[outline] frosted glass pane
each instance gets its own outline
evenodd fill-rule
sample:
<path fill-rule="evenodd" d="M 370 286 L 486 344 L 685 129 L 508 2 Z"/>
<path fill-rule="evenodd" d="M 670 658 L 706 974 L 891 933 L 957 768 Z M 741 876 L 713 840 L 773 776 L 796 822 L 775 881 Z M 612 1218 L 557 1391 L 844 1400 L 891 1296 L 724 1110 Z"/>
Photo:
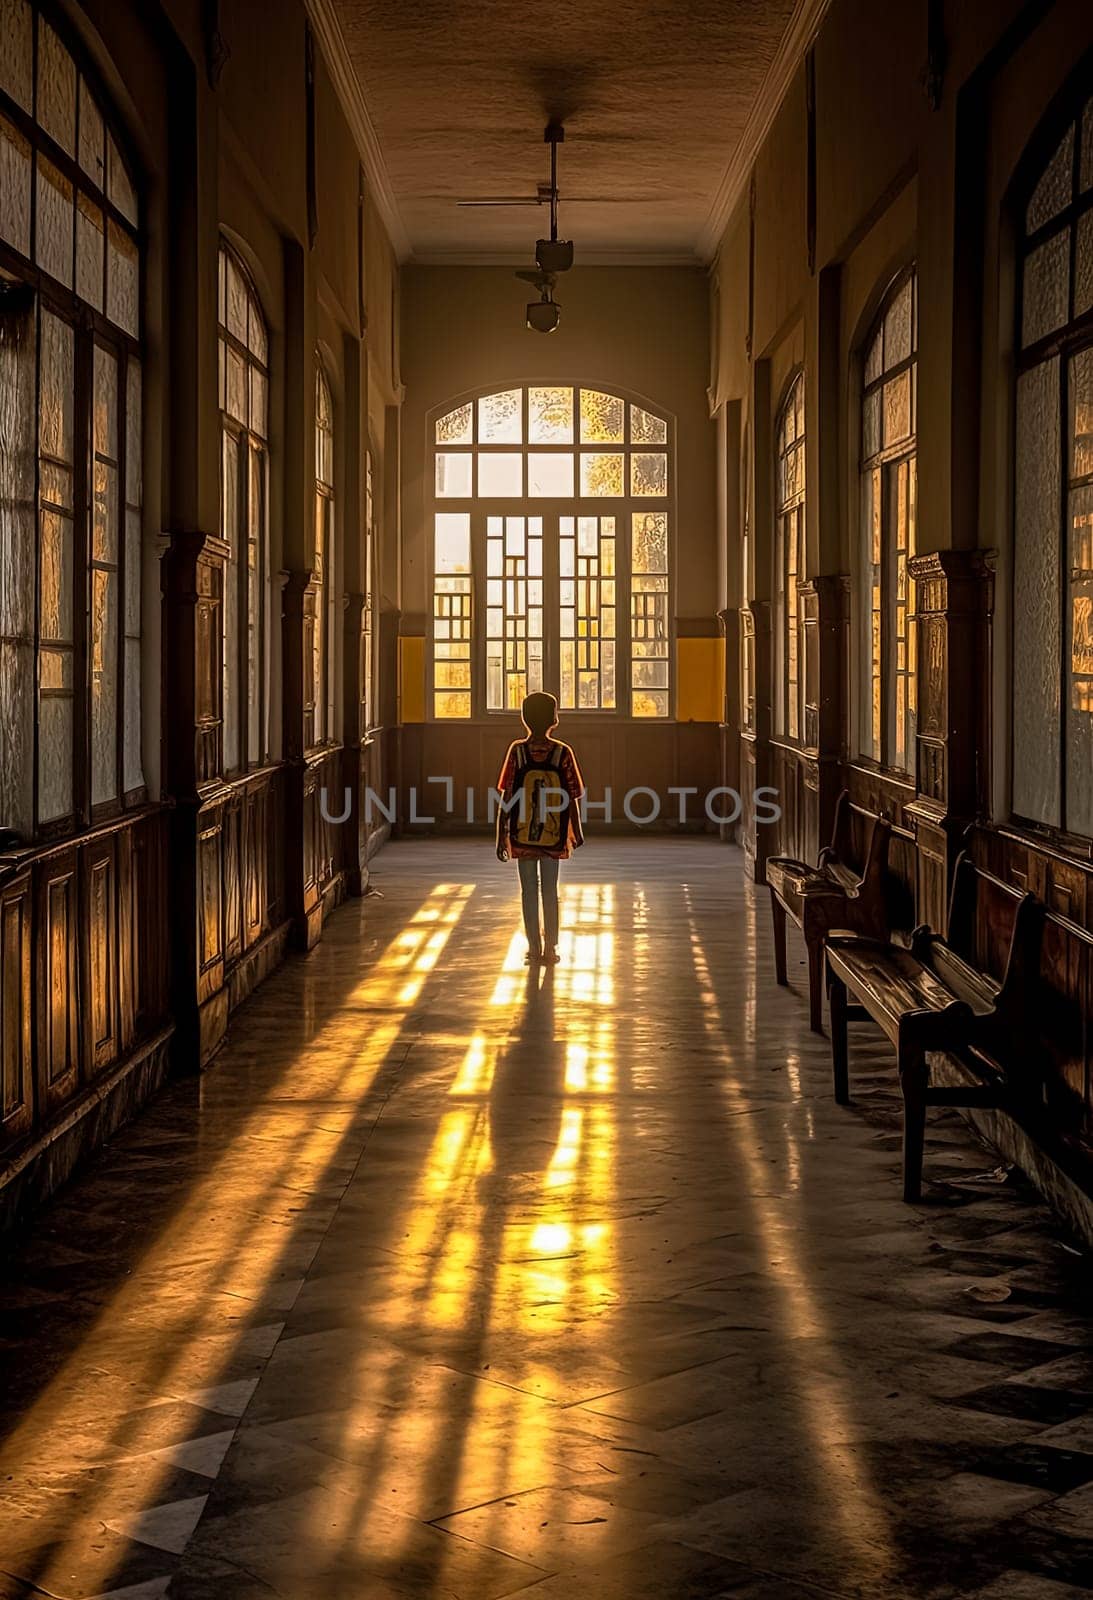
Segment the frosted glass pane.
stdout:
<path fill-rule="evenodd" d="M 248 408 L 246 378 L 246 364 L 242 355 L 231 346 L 223 344 L 226 366 L 226 408 L 230 416 L 246 427 Z"/>
<path fill-rule="evenodd" d="M 107 315 L 111 321 L 136 338 L 139 325 L 139 262 L 137 246 L 125 231 L 111 220 L 108 225 L 107 276 Z"/>
<path fill-rule="evenodd" d="M 572 452 L 544 453 L 528 452 L 528 493 L 530 497 L 572 498 L 574 486 L 574 465 Z"/>
<path fill-rule="evenodd" d="M 94 568 L 90 573 L 91 599 L 89 658 L 91 682 L 91 737 L 92 803 L 97 804 L 116 798 L 117 708 L 118 642 L 117 637 L 117 574 Z"/>
<path fill-rule="evenodd" d="M 27 258 L 30 254 L 31 178 L 30 145 L 23 135 L 5 118 L 0 115 L 0 236 Z"/>
<path fill-rule="evenodd" d="M 140 363 L 130 358 L 127 367 L 126 433 L 126 502 L 132 506 L 139 506 L 142 502 L 142 375 Z"/>
<path fill-rule="evenodd" d="M 72 463 L 73 457 L 74 334 L 69 324 L 43 310 L 41 317 L 41 367 L 39 387 L 40 420 L 39 425 L 39 453 Z"/>
<path fill-rule="evenodd" d="M 911 403 L 911 371 L 905 371 L 897 377 L 886 382 L 881 392 L 883 397 L 882 408 L 884 445 L 888 446 L 908 438 L 913 431 Z"/>
<path fill-rule="evenodd" d="M 885 315 L 883 328 L 884 346 L 884 365 L 886 370 L 909 358 L 912 346 L 911 339 L 912 281 L 908 279 L 893 300 Z"/>
<path fill-rule="evenodd" d="M 1036 186 L 1027 209 L 1026 220 L 1026 232 L 1034 233 L 1062 211 L 1070 201 L 1072 192 L 1074 129 L 1070 126 Z"/>
<path fill-rule="evenodd" d="M 1066 323 L 1068 315 L 1070 228 L 1051 237 L 1025 260 L 1022 296 L 1022 340 L 1025 347 L 1048 335 Z"/>
<path fill-rule="evenodd" d="M 870 384 L 880 377 L 882 369 L 882 341 L 883 329 L 877 332 L 867 351 L 864 364 L 864 381 L 866 385 Z"/>
<path fill-rule="evenodd" d="M 124 761 L 123 774 L 125 791 L 131 791 L 144 786 L 141 746 L 141 719 L 140 640 L 127 638 L 125 649 Z"/>
<path fill-rule="evenodd" d="M 632 569 L 635 574 L 662 573 L 667 572 L 667 512 L 635 513 L 632 518 Z"/>
<path fill-rule="evenodd" d="M 73 524 L 71 518 L 52 511 L 43 511 L 40 520 L 40 563 L 39 628 L 42 641 L 70 644 L 73 637 Z"/>
<path fill-rule="evenodd" d="M 581 495 L 588 497 L 620 497 L 625 493 L 624 482 L 624 457 L 621 453 L 609 452 L 596 453 L 586 452 L 581 454 Z"/>
<path fill-rule="evenodd" d="M 1059 497 L 1060 493 L 1059 362 L 1057 357 L 1022 374 L 1018 381 L 1015 522 L 1013 699 L 1014 809 L 1021 816 L 1050 825 L 1060 824 L 1059 720 L 1060 716 L 1060 663 L 1062 624 L 1059 585 Z"/>
<path fill-rule="evenodd" d="M 268 334 L 261 310 L 252 294 L 249 298 L 248 309 L 248 346 L 250 351 L 263 366 L 268 365 Z"/>
<path fill-rule="evenodd" d="M 1075 255 L 1074 312 L 1075 318 L 1093 308 L 1093 209 L 1085 212 L 1078 222 Z"/>
<path fill-rule="evenodd" d="M 34 320 L 29 314 L 18 324 L 12 319 L 8 336 L 0 342 L 0 824 L 26 836 L 32 830 L 34 689 L 33 680 L 33 645 L 36 543 L 34 510 L 35 358 Z"/>
<path fill-rule="evenodd" d="M 226 255 L 226 325 L 230 333 L 245 346 L 247 343 L 247 292 L 246 283 L 233 257 L 230 253 Z"/>
<path fill-rule="evenodd" d="M 523 491 L 522 474 L 523 458 L 520 453 L 510 452 L 481 454 L 478 458 L 478 494 L 485 497 L 520 497 Z"/>
<path fill-rule="evenodd" d="M 471 444 L 473 436 L 473 408 L 470 402 L 438 419 L 435 426 L 435 443 L 440 444 Z"/>
<path fill-rule="evenodd" d="M 470 571 L 470 518 L 468 514 L 438 513 L 435 518 L 435 544 L 434 571 L 444 574 L 466 573 Z"/>
<path fill-rule="evenodd" d="M 130 636 L 139 636 L 141 625 L 141 534 L 140 511 L 130 510 L 126 514 L 125 553 L 125 633 Z"/>
<path fill-rule="evenodd" d="M 102 212 L 82 193 L 77 198 L 76 223 L 76 291 L 80 298 L 99 310 L 103 309 L 104 229 Z"/>
<path fill-rule="evenodd" d="M 630 417 L 631 443 L 663 444 L 667 442 L 667 422 L 634 405 L 630 405 Z"/>
<path fill-rule="evenodd" d="M 660 453 L 634 453 L 631 457 L 631 494 L 635 496 L 666 496 L 668 491 L 667 470 L 667 455 Z"/>
<path fill-rule="evenodd" d="M 250 400 L 249 415 L 251 429 L 261 438 L 267 437 L 268 391 L 268 382 L 264 373 L 254 365 L 249 370 Z M 325 481 L 332 482 L 332 467 L 328 459 L 326 464 L 330 475 Z M 327 433 L 326 438 L 331 438 Z"/>
<path fill-rule="evenodd" d="M 0 784 L 0 825 L 24 836 L 32 832 L 34 719 L 33 712 L 33 652 L 29 644 L 6 640 L 0 637 Z"/>
<path fill-rule="evenodd" d="M 560 444 L 572 442 L 574 422 L 573 415 L 573 390 L 567 387 L 533 387 L 529 389 L 528 401 L 529 411 L 529 442 L 540 444 Z"/>
<path fill-rule="evenodd" d="M 1093 474 L 1093 349 L 1087 348 L 1075 356 L 1070 363 L 1068 377 L 1070 440 L 1070 478 L 1075 479 Z"/>
<path fill-rule="evenodd" d="M 1067 660 L 1069 664 L 1067 695 L 1066 758 L 1066 826 L 1072 832 L 1093 837 L 1093 488 L 1087 485 L 1071 492 L 1070 505 Z"/>
<path fill-rule="evenodd" d="M 0 36 L 5 42 L 0 54 L 0 89 L 6 93 L 29 114 L 33 105 L 33 45 L 31 8 L 27 0 L 0 0 Z"/>
<path fill-rule="evenodd" d="M 600 392 L 582 389 L 580 393 L 581 441 L 585 443 L 623 443 L 624 403 L 620 398 Z"/>
<path fill-rule="evenodd" d="M 472 470 L 473 456 L 468 452 L 438 452 L 436 458 L 436 493 L 438 497 L 461 498 L 470 498 L 472 494 Z"/>
<path fill-rule="evenodd" d="M 33 632 L 36 545 L 34 503 L 35 473 L 34 445 L 35 441 L 34 393 L 36 360 L 33 315 L 26 315 L 18 324 L 12 317 L 9 336 L 0 340 L 0 637 Z"/>
<path fill-rule="evenodd" d="M 105 132 L 102 116 L 85 80 L 81 78 L 79 88 L 79 164 L 99 189 L 105 190 L 106 184 L 105 149 Z"/>
<path fill-rule="evenodd" d="M 521 442 L 522 436 L 522 390 L 516 389 L 482 397 L 478 402 L 478 442 L 488 444 Z"/>
<path fill-rule="evenodd" d="M 41 699 L 38 716 L 38 761 L 39 773 L 38 814 L 40 822 L 47 822 L 69 814 L 72 809 L 72 751 L 73 703 L 69 697 L 49 696 Z"/>
<path fill-rule="evenodd" d="M 1080 168 L 1080 188 L 1084 192 L 1093 186 L 1093 99 L 1086 106 L 1082 121 Z"/>
<path fill-rule="evenodd" d="M 135 190 L 123 161 L 112 138 L 107 135 L 108 159 L 107 190 L 110 199 L 120 212 L 131 223 L 136 226 L 138 222 L 138 208 Z"/>
<path fill-rule="evenodd" d="M 67 287 L 72 287 L 73 249 L 73 189 L 69 181 L 39 154 L 37 162 L 36 260 L 42 268 Z"/>
<path fill-rule="evenodd" d="M 76 72 L 71 56 L 49 24 L 39 15 L 38 28 L 38 86 L 36 110 L 37 120 L 42 127 L 68 155 L 75 155 L 76 91 Z"/>

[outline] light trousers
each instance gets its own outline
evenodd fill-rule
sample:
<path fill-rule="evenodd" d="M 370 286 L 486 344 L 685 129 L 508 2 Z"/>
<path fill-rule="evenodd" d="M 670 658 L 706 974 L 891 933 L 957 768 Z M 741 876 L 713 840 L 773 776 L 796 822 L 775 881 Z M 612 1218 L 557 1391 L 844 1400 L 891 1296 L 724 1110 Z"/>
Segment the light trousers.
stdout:
<path fill-rule="evenodd" d="M 558 943 L 559 921 L 558 886 L 559 859 L 544 856 L 537 858 L 522 858 L 518 860 L 524 926 L 529 945 L 533 952 L 555 949 Z M 539 907 L 541 889 L 543 929 L 541 938 Z"/>

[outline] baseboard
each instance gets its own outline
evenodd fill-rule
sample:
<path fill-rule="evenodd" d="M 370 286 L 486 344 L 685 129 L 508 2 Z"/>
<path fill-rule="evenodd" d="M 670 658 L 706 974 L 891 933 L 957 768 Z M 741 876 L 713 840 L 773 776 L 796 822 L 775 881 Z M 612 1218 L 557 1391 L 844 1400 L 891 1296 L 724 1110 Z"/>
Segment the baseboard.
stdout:
<path fill-rule="evenodd" d="M 229 1017 L 284 960 L 288 947 L 292 926 L 291 922 L 286 920 L 243 955 L 226 975 Z"/>
<path fill-rule="evenodd" d="M 143 1042 L 99 1080 L 90 1086 L 26 1147 L 0 1166 L 0 1237 L 21 1224 L 69 1179 L 76 1167 L 132 1120 L 166 1082 L 169 1070 L 169 1049 L 174 1027 L 168 1026 Z"/>

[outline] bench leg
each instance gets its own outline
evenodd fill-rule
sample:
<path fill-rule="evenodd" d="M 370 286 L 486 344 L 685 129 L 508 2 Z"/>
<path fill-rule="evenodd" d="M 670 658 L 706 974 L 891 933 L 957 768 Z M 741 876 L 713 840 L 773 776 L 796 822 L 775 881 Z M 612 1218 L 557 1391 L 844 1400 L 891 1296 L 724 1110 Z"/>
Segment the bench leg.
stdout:
<path fill-rule="evenodd" d="M 847 992 L 844 983 L 829 971 L 829 999 L 834 1097 L 837 1103 L 845 1105 L 850 1103 L 848 1069 L 848 1051 L 846 1010 L 847 1004 Z"/>
<path fill-rule="evenodd" d="M 810 1025 L 812 1032 L 823 1033 L 823 1013 L 822 1006 L 825 957 L 824 944 L 821 940 L 808 945 Z"/>
<path fill-rule="evenodd" d="M 899 1054 L 899 1073 L 904 1105 L 903 1140 L 903 1195 L 905 1202 L 914 1203 L 921 1199 L 921 1191 L 926 1111 L 926 1093 L 928 1074 L 924 1051 L 902 1047 Z"/>
<path fill-rule="evenodd" d="M 772 914 L 776 980 L 778 984 L 783 986 L 787 985 L 786 964 L 786 913 L 772 889 L 770 893 Z"/>

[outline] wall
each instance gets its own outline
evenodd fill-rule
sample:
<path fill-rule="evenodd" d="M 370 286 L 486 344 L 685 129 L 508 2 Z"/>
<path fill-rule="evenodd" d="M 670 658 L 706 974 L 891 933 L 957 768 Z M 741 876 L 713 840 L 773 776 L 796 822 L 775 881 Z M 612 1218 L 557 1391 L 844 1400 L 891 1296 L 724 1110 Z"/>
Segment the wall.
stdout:
<path fill-rule="evenodd" d="M 234 1009 L 293 945 L 311 945 L 342 895 L 363 892 L 375 843 L 359 803 L 344 828 L 325 822 L 319 800 L 325 786 L 339 811 L 343 790 L 383 789 L 392 757 L 395 639 L 378 606 L 397 618 L 397 512 L 398 414 L 397 265 L 361 176 L 361 155 L 301 0 L 227 0 L 215 7 L 175 0 L 157 6 L 92 0 L 64 6 L 61 33 L 90 59 L 138 173 L 145 243 L 141 296 L 144 420 L 142 737 L 147 793 L 137 805 L 61 838 L 33 839 L 0 854 L 0 1027 L 5 1108 L 0 1127 L 0 1227 L 41 1198 L 174 1071 L 192 1071 L 216 1054 Z M 202 650 L 200 625 L 221 626 L 208 601 L 223 573 L 227 547 L 220 541 L 216 272 L 220 234 L 233 244 L 253 276 L 270 332 L 270 566 L 275 576 L 270 635 L 271 732 L 268 762 L 231 778 L 201 760 L 220 646 Z M 335 398 L 336 567 L 336 736 L 315 749 L 305 743 L 306 617 L 315 595 L 314 436 L 315 351 L 321 350 Z M 364 562 L 365 464 L 370 449 L 376 461 L 377 579 L 366 593 Z M 362 704 L 362 640 L 372 604 L 378 689 L 372 706 Z"/>
<path fill-rule="evenodd" d="M 402 573 L 404 708 L 424 706 L 422 644 L 431 597 L 428 415 L 455 397 L 476 390 L 542 382 L 584 383 L 643 397 L 676 418 L 676 555 L 674 607 L 678 638 L 677 683 L 679 702 L 701 711 L 703 720 L 657 728 L 581 716 L 590 788 L 646 783 L 664 789 L 669 782 L 710 784 L 716 773 L 716 721 L 711 712 L 710 682 L 721 677 L 716 619 L 717 569 L 715 439 L 706 392 L 710 336 L 708 275 L 699 268 L 583 267 L 578 262 L 556 289 L 564 311 L 558 332 L 544 337 L 524 328 L 524 305 L 534 291 L 508 268 L 408 267 L 402 275 L 402 374 L 407 391 L 402 414 Z M 469 772 L 477 766 L 477 782 L 491 781 L 510 732 L 509 718 L 501 729 L 495 723 L 459 730 L 428 723 L 407 733 L 406 783 L 431 770 Z"/>
<path fill-rule="evenodd" d="M 1012 675 L 1010 602 L 1014 273 L 1010 196 L 1027 145 L 1065 85 L 1093 46 L 1093 13 L 1073 0 L 985 7 L 875 6 L 867 0 L 834 0 L 757 154 L 749 183 L 726 222 L 715 269 L 710 389 L 726 440 L 721 519 L 726 594 L 742 602 L 725 613 L 732 723 L 723 742 L 722 772 L 778 787 L 785 812 L 779 826 L 763 828 L 748 816 L 741 834 L 754 875 L 762 880 L 766 855 L 779 849 L 812 859 L 828 835 L 839 790 L 895 821 L 892 885 L 907 918 L 943 927 L 954 860 L 973 822 L 978 856 L 1015 885 L 1032 888 L 1059 918 L 1044 963 L 1042 1094 L 1066 1135 L 1093 1145 L 1093 1064 L 1090 1053 L 1088 929 L 1093 928 L 1093 881 L 1087 843 L 1022 830 L 1011 819 L 1008 721 Z M 917 517 L 913 587 L 918 616 L 917 747 L 910 772 L 894 773 L 860 755 L 858 707 L 872 689 L 856 644 L 862 349 L 887 284 L 913 261 L 918 280 Z M 776 733 L 778 647 L 774 576 L 773 423 L 784 380 L 802 351 L 805 366 L 808 560 L 799 598 L 807 712 L 801 740 Z"/>

